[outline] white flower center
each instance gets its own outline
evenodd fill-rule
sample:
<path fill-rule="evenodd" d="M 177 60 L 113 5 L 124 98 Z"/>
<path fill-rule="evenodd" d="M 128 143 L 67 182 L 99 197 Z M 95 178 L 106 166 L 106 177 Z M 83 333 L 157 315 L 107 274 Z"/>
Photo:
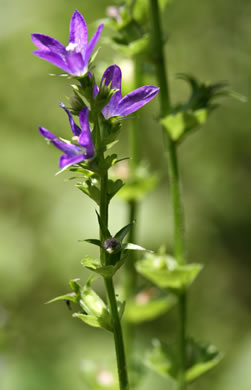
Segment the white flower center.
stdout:
<path fill-rule="evenodd" d="M 77 52 L 77 50 L 76 50 L 78 46 L 78 44 L 76 43 L 71 42 L 71 44 L 70 42 L 66 48 L 67 51 L 70 52 Z"/>

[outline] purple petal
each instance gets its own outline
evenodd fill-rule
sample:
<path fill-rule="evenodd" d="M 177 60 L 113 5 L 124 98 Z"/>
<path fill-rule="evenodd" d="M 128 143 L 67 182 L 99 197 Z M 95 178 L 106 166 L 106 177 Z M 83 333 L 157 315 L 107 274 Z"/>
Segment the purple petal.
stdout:
<path fill-rule="evenodd" d="M 61 169 L 69 165 L 76 164 L 84 160 L 85 158 L 83 154 L 79 154 L 81 155 L 77 155 L 73 157 L 72 157 L 68 155 L 63 155 L 60 157 L 59 164 L 59 168 L 61 168 Z"/>
<path fill-rule="evenodd" d="M 86 149 L 86 153 L 85 158 L 89 159 L 93 157 L 94 153 L 94 148 L 92 140 L 90 127 L 89 124 L 89 112 L 87 107 L 86 107 L 81 110 L 81 111 L 79 115 L 79 119 L 82 131 L 79 137 L 79 145 L 85 147 Z"/>
<path fill-rule="evenodd" d="M 49 140 L 53 140 L 58 138 L 55 135 L 45 128 L 41 127 L 39 127 L 39 132 L 40 130 L 41 135 Z"/>
<path fill-rule="evenodd" d="M 121 79 L 122 77 L 121 70 L 117 65 L 113 65 L 109 67 L 108 67 L 104 73 L 101 82 L 101 87 L 103 83 L 107 86 L 111 83 L 111 88 L 114 89 L 118 89 L 118 90 L 111 98 L 109 102 L 104 108 L 102 111 L 103 114 L 106 119 L 118 115 L 116 114 L 117 110 L 117 106 L 122 97 L 121 94 Z"/>
<path fill-rule="evenodd" d="M 99 39 L 104 26 L 102 23 L 101 25 L 99 25 L 97 30 L 89 43 L 86 50 L 85 58 L 85 62 L 88 63 L 88 62 L 93 50 L 97 43 Z"/>
<path fill-rule="evenodd" d="M 33 54 L 40 58 L 41 58 L 64 70 L 65 72 L 70 73 L 70 71 L 69 67 L 64 61 L 62 57 L 58 54 L 48 51 L 36 50 L 38 51 L 34 51 Z"/>
<path fill-rule="evenodd" d="M 101 85 L 104 83 L 107 87 L 111 82 L 111 88 L 121 90 L 121 83 L 122 75 L 120 67 L 116 65 L 112 65 L 107 68 L 104 73 L 101 80 Z"/>
<path fill-rule="evenodd" d="M 81 132 L 81 130 L 75 123 L 72 115 L 68 109 L 67 109 L 63 103 L 60 103 L 60 107 L 62 107 L 67 114 L 69 119 L 69 121 L 72 131 L 75 136 L 79 136 Z"/>
<path fill-rule="evenodd" d="M 65 59 L 67 63 L 69 69 L 69 73 L 75 76 L 82 76 L 85 72 L 85 63 L 83 59 L 83 57 L 81 53 L 73 52 L 68 52 L 65 57 Z"/>
<path fill-rule="evenodd" d="M 66 52 L 64 45 L 55 39 L 49 36 L 43 34 L 35 33 L 30 35 L 32 36 L 31 37 L 33 42 L 40 50 L 44 51 L 48 50 L 49 51 L 60 55 L 64 55 Z"/>
<path fill-rule="evenodd" d="M 85 51 L 86 48 L 88 43 L 88 32 L 86 23 L 83 17 L 79 12 L 76 9 L 72 16 L 70 24 L 70 28 L 69 43 L 76 44 L 77 50 L 78 51 Z"/>
<path fill-rule="evenodd" d="M 39 130 L 42 136 L 43 136 L 46 138 L 52 143 L 59 149 L 70 156 L 74 156 L 78 155 L 82 152 L 81 148 L 75 145 L 69 144 L 66 143 L 60 140 L 52 133 L 48 130 L 42 127 L 40 127 Z"/>
<path fill-rule="evenodd" d="M 159 88 L 154 86 L 148 85 L 149 86 L 144 86 L 137 89 L 133 91 L 128 94 L 121 100 L 120 101 L 116 109 L 116 115 L 114 116 L 122 116 L 128 115 L 136 111 L 142 107 L 156 96 L 159 91 Z"/>

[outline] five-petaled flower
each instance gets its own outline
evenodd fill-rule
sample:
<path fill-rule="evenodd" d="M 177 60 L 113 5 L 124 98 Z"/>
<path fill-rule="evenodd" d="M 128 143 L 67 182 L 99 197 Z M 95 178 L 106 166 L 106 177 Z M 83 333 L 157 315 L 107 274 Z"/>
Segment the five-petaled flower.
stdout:
<path fill-rule="evenodd" d="M 98 41 L 104 24 L 99 25 L 98 29 L 88 44 L 88 32 L 86 23 L 82 15 L 76 10 L 75 11 L 72 16 L 70 24 L 69 44 L 65 47 L 62 43 L 53 38 L 43 34 L 35 33 L 31 34 L 32 40 L 39 50 L 34 51 L 33 54 L 52 63 L 66 72 L 73 76 L 80 77 L 87 73 L 88 69 L 88 62 L 95 46 Z"/>
<path fill-rule="evenodd" d="M 52 133 L 48 130 L 42 127 L 39 128 L 41 135 L 52 143 L 59 149 L 64 152 L 59 161 L 59 167 L 62 168 L 93 158 L 95 153 L 90 130 L 89 123 L 89 112 L 87 107 L 83 108 L 79 114 L 79 118 L 81 129 L 75 123 L 71 114 L 67 108 L 65 107 L 63 103 L 60 103 L 60 106 L 64 109 L 68 116 L 70 124 L 73 134 L 73 140 L 77 141 L 78 145 L 63 141 L 59 139 Z"/>
<path fill-rule="evenodd" d="M 121 83 L 122 75 L 120 67 L 116 65 L 111 65 L 106 69 L 104 73 L 101 81 L 101 85 L 109 86 L 113 89 L 117 89 L 117 90 L 110 99 L 108 104 L 103 108 L 102 112 L 105 118 L 108 119 L 112 117 L 121 116 L 126 116 L 138 110 L 153 99 L 157 95 L 159 91 L 159 87 L 154 86 L 150 85 L 146 85 L 136 89 L 128 94 L 122 98 L 121 89 Z M 94 97 L 98 94 L 99 88 L 95 85 L 94 92 Z"/>

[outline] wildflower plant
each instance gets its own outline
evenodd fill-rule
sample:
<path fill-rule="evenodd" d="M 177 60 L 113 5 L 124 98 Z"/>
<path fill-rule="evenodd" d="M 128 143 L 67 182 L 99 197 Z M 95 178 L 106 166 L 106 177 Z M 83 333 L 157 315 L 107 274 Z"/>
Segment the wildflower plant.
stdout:
<path fill-rule="evenodd" d="M 122 72 L 118 64 L 111 64 L 104 72 L 99 83 L 93 69 L 93 62 L 96 56 L 94 52 L 105 24 L 100 24 L 89 42 L 87 24 L 78 10 L 73 13 L 70 24 L 69 42 L 67 46 L 44 34 L 34 33 L 31 37 L 38 49 L 33 53 L 38 57 L 48 61 L 65 72 L 73 82 L 69 106 L 59 103 L 67 116 L 71 131 L 68 139 L 61 138 L 59 129 L 55 129 L 56 135 L 43 127 L 39 127 L 40 135 L 62 152 L 59 162 L 60 172 L 69 171 L 79 175 L 76 187 L 96 203 L 96 215 L 100 236 L 84 240 L 99 248 L 99 259 L 87 255 L 81 260 L 82 265 L 91 272 L 90 278 L 82 285 L 79 279 L 69 281 L 71 292 L 50 300 L 54 302 L 61 300 L 74 303 L 77 310 L 72 315 L 90 326 L 103 328 L 113 334 L 116 353 L 119 388 L 126 390 L 135 385 L 135 367 L 139 377 L 143 372 L 134 362 L 133 341 L 135 337 L 135 326 L 141 322 L 153 320 L 177 304 L 179 315 L 177 344 L 171 346 L 156 339 L 143 360 L 145 366 L 174 379 L 179 390 L 185 390 L 190 383 L 215 366 L 222 357 L 216 348 L 210 345 L 200 344 L 187 334 L 187 294 L 189 288 L 202 269 L 200 264 L 186 262 L 183 212 L 178 159 L 178 148 L 183 139 L 204 124 L 213 110 L 217 107 L 216 98 L 231 94 L 225 83 L 205 84 L 190 75 L 183 74 L 178 77 L 191 85 L 191 94 L 186 102 L 172 104 L 168 82 L 164 52 L 164 39 L 161 24 L 160 11 L 168 5 L 169 0 L 123 0 L 108 8 L 108 16 L 104 21 L 115 33 L 110 39 L 114 47 L 133 59 L 135 72 L 135 89 L 123 97 L 121 89 Z M 135 221 L 140 200 L 155 187 L 157 180 L 141 161 L 141 150 L 142 138 L 138 119 L 133 118 L 130 133 L 130 163 L 127 182 L 111 173 L 124 162 L 117 154 L 109 152 L 118 139 L 123 119 L 152 101 L 158 94 L 160 104 L 160 122 L 167 152 L 168 172 L 173 212 L 174 254 L 167 253 L 161 244 L 158 252 L 147 251 L 135 243 L 137 234 Z M 109 204 L 118 191 L 127 202 L 129 221 L 117 233 L 111 233 L 109 227 Z M 103 278 L 106 294 L 106 302 L 94 291 L 93 284 L 95 275 Z M 122 286 L 124 301 L 119 300 L 114 287 L 114 275 L 122 268 Z M 156 78 L 158 86 L 144 85 L 143 76 L 146 64 Z M 138 291 L 137 273 L 151 282 L 151 286 Z M 137 251 L 144 254 L 139 260 L 135 255 Z M 91 380 L 93 387 L 100 388 Z M 153 137 L 158 136 L 155 128 Z M 124 341 L 123 330 L 125 334 L 126 346 Z M 123 329 L 121 323 L 124 314 Z"/>

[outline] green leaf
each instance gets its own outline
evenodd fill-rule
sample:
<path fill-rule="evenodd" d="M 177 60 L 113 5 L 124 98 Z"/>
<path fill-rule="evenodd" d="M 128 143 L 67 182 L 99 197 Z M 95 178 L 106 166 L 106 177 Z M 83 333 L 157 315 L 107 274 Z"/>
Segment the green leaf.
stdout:
<path fill-rule="evenodd" d="M 148 250 L 143 247 L 142 246 L 131 243 L 126 243 L 128 244 L 123 244 L 122 246 L 124 250 L 130 250 L 145 251 L 151 252 L 152 251 Z"/>
<path fill-rule="evenodd" d="M 172 294 L 168 294 L 167 296 L 155 297 L 156 298 L 147 297 L 147 291 L 144 291 L 138 294 L 134 300 L 127 302 L 126 308 L 125 315 L 126 320 L 135 323 L 139 323 L 152 320 L 164 314 L 165 313 L 176 304 L 177 300 L 176 296 Z"/>
<path fill-rule="evenodd" d="M 125 310 L 125 305 L 126 305 L 125 301 L 121 302 L 122 301 L 117 300 L 117 304 L 119 317 L 121 320 Z"/>
<path fill-rule="evenodd" d="M 52 303 L 63 300 L 64 301 L 70 301 L 76 303 L 78 302 L 77 297 L 78 296 L 74 293 L 70 293 L 60 296 L 57 297 L 52 299 L 45 303 L 48 304 Z"/>
<path fill-rule="evenodd" d="M 81 260 L 81 264 L 88 269 L 101 275 L 105 278 L 110 278 L 114 276 L 114 275 L 117 271 L 123 264 L 125 262 L 125 258 L 122 259 L 114 265 L 112 265 L 102 266 L 99 261 L 99 260 L 91 258 L 90 256 L 86 256 L 85 258 Z"/>
<path fill-rule="evenodd" d="M 128 225 L 125 226 L 120 230 L 116 233 L 115 238 L 122 243 L 123 240 L 130 230 L 135 222 L 134 220 L 133 222 L 128 224 Z"/>
<path fill-rule="evenodd" d="M 104 323 L 101 318 L 96 317 L 92 315 L 88 315 L 80 313 L 74 313 L 73 316 L 74 318 L 78 318 L 84 322 L 85 323 L 93 327 L 96 327 L 103 328 L 109 331 L 113 331 L 112 330 L 111 326 L 108 326 L 107 323 Z"/>
<path fill-rule="evenodd" d="M 90 256 L 86 256 L 81 260 L 81 264 L 85 267 L 91 270 L 95 270 L 99 267 L 101 266 L 100 261 L 97 259 L 95 259 Z"/>
<path fill-rule="evenodd" d="M 81 280 L 80 279 L 76 278 L 78 279 L 73 279 L 69 281 L 69 285 L 74 292 L 78 295 L 80 292 L 81 287 L 79 283 L 77 282 Z"/>
<path fill-rule="evenodd" d="M 186 382 L 190 383 L 217 365 L 223 357 L 213 345 L 201 345 L 193 340 L 191 339 L 187 339 L 186 360 L 187 365 L 186 374 Z M 176 380 L 179 378 L 180 366 L 180 361 L 177 347 L 175 350 L 173 345 L 171 346 L 156 340 L 155 339 L 153 349 L 149 351 L 146 357 L 146 365 L 158 373 L 163 376 L 169 376 Z"/>
<path fill-rule="evenodd" d="M 99 205 L 100 203 L 100 190 L 97 185 L 98 182 L 96 178 L 95 177 L 91 177 L 91 178 L 82 183 L 77 183 L 76 186 L 79 189 L 83 192 L 93 200 Z"/>
<path fill-rule="evenodd" d="M 153 340 L 153 346 L 152 350 L 147 353 L 146 358 L 146 365 L 154 371 L 161 375 L 165 377 L 167 376 L 176 379 L 178 374 L 179 367 L 177 358 L 174 351 L 171 347 L 166 344 L 162 343 L 158 340 Z"/>
<path fill-rule="evenodd" d="M 168 255 L 147 254 L 143 260 L 137 262 L 136 267 L 137 271 L 150 280 L 155 284 L 161 288 L 168 288 L 178 292 L 182 291 L 188 287 L 195 279 L 202 268 L 201 264 L 195 264 L 179 265 L 177 261 L 172 257 Z"/>
<path fill-rule="evenodd" d="M 200 110 L 193 111 L 189 110 L 189 111 L 180 112 L 168 115 L 163 119 L 161 121 L 162 124 L 172 140 L 177 141 L 181 139 L 185 134 L 197 128 L 205 123 L 208 117 L 208 109 L 198 109 Z"/>
<path fill-rule="evenodd" d="M 130 201 L 134 200 L 138 201 L 142 200 L 145 196 L 155 188 L 158 182 L 158 178 L 157 175 L 150 175 L 150 173 L 148 177 L 136 177 L 136 179 L 132 182 L 130 182 L 126 183 L 119 193 L 119 197 L 125 201 L 129 202 Z"/>
<path fill-rule="evenodd" d="M 106 170 L 110 170 L 108 169 L 110 168 L 115 164 L 118 162 L 117 157 L 117 155 L 115 154 L 111 154 L 113 155 L 108 155 L 105 159 L 105 166 Z"/>
<path fill-rule="evenodd" d="M 192 339 L 190 339 L 187 344 L 187 354 L 188 368 L 186 372 L 186 381 L 189 383 L 193 381 L 216 366 L 220 362 L 222 358 L 222 354 L 218 351 L 216 347 L 212 345 L 202 345 L 198 343 Z"/>
<path fill-rule="evenodd" d="M 78 240 L 80 241 L 84 241 L 100 247 L 102 247 L 101 241 L 97 239 L 87 239 L 83 240 Z"/>
<path fill-rule="evenodd" d="M 123 181 L 119 179 L 114 181 L 110 179 L 108 181 L 108 196 L 110 201 L 115 195 L 124 185 Z"/>
<path fill-rule="evenodd" d="M 95 322 L 93 318 L 94 316 L 97 320 L 96 322 L 100 326 L 108 330 L 112 329 L 111 323 L 111 319 L 109 311 L 105 303 L 99 296 L 90 286 L 91 281 L 87 283 L 81 290 L 81 298 L 79 303 L 81 308 L 83 309 L 87 316 L 90 316 L 90 321 L 94 324 Z M 85 316 L 85 322 L 89 321 Z M 91 325 L 94 326 L 96 325 Z"/>
<path fill-rule="evenodd" d="M 151 48 L 150 43 L 149 34 L 145 34 L 143 37 L 130 42 L 131 43 L 125 43 L 119 39 L 118 38 L 114 38 L 111 40 L 112 46 L 116 51 L 120 51 L 122 54 L 132 58 L 143 55 L 149 55 L 150 50 Z"/>
<path fill-rule="evenodd" d="M 107 227 L 102 220 L 98 212 L 96 210 L 96 213 L 98 220 L 99 225 L 105 240 L 112 237 L 112 236 Z"/>

